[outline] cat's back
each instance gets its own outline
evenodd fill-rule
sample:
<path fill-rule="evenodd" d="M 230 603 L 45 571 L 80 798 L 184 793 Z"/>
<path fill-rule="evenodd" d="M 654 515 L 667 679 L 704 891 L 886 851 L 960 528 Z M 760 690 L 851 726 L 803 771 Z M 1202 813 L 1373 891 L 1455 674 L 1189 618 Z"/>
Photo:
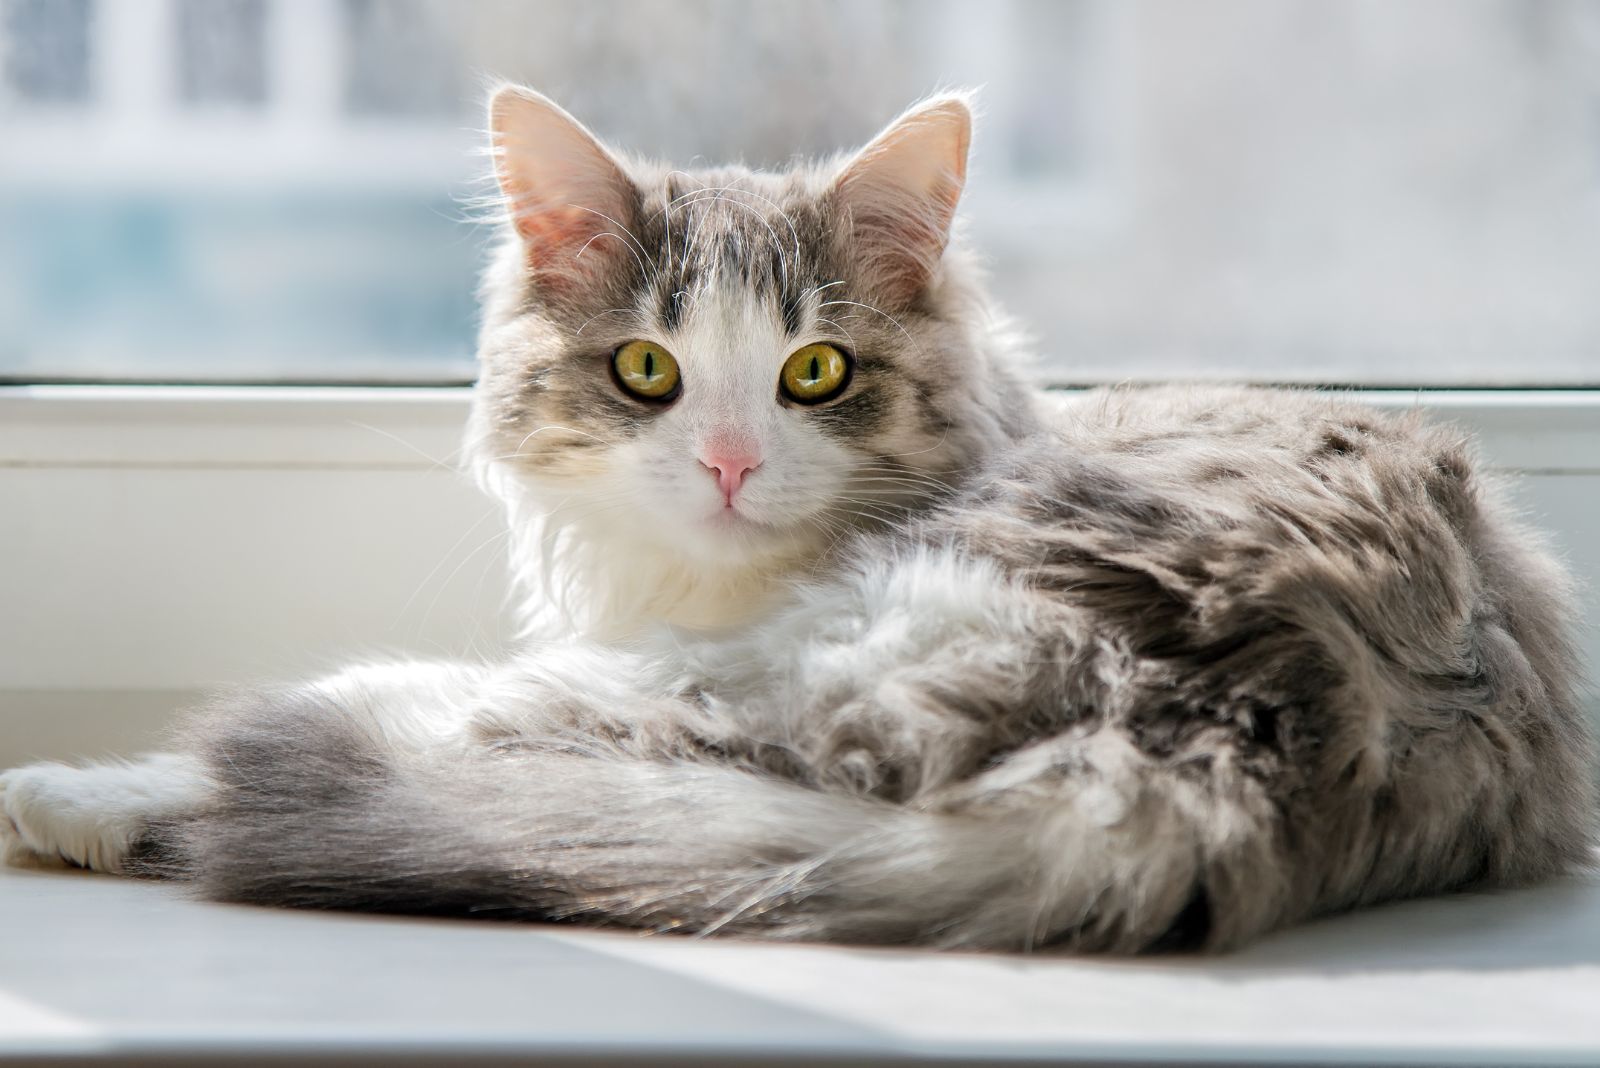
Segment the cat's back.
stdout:
<path fill-rule="evenodd" d="M 1046 405 L 1049 444 L 1038 444 L 1156 487 L 1167 487 L 1183 495 L 1191 505 L 1221 507 L 1236 499 L 1261 504 L 1292 498 L 1318 500 L 1396 491 L 1395 480 L 1440 495 L 1437 504 L 1478 477 L 1471 438 L 1456 427 L 1430 420 L 1418 409 L 1383 411 L 1338 395 L 1305 390 L 1204 386 L 1114 387 L 1051 398 Z"/>
<path fill-rule="evenodd" d="M 998 461 L 930 524 L 931 536 L 1000 563 L 1007 572 L 1049 599 L 1090 616 L 1096 629 L 1129 650 L 1188 661 L 1194 672 L 1208 672 L 1221 651 L 1252 648 L 1256 661 L 1228 670 L 1302 670 L 1326 664 L 1340 680 L 1362 674 L 1421 706 L 1472 705 L 1487 693 L 1531 685 L 1562 706 L 1570 704 L 1572 604 L 1565 569 L 1510 507 L 1496 478 L 1476 459 L 1469 434 L 1413 411 L 1388 412 L 1311 391 L 1200 387 L 1103 389 L 1054 400 L 1045 429 Z"/>
<path fill-rule="evenodd" d="M 1131 537 L 1193 539 L 1248 532 L 1286 547 L 1387 542 L 1421 537 L 1472 538 L 1474 519 L 1501 509 L 1498 486 L 1478 461 L 1469 435 L 1452 426 L 1428 420 L 1419 410 L 1391 412 L 1313 391 L 1194 386 L 1117 387 L 1046 397 L 1042 431 L 1001 456 L 965 495 L 981 509 L 1003 499 L 1040 524 L 1097 527 Z"/>

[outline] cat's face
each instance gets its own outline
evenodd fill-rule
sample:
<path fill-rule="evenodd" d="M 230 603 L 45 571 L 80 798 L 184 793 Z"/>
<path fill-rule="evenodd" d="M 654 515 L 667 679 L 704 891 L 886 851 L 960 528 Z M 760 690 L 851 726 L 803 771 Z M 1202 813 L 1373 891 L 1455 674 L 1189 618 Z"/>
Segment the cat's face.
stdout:
<path fill-rule="evenodd" d="M 992 372 L 971 352 L 972 296 L 944 278 L 940 266 L 964 172 L 970 117 L 964 102 L 948 97 L 914 109 L 850 161 L 774 175 L 733 168 L 694 173 L 622 162 L 554 104 L 525 90 L 507 89 L 491 105 L 499 176 L 516 232 L 489 278 L 476 429 L 479 454 L 516 478 L 564 523 L 583 523 L 674 547 L 686 557 L 735 565 L 810 554 L 853 526 L 882 520 L 938 489 L 938 480 L 966 459 L 973 405 L 992 388 L 974 380 Z"/>

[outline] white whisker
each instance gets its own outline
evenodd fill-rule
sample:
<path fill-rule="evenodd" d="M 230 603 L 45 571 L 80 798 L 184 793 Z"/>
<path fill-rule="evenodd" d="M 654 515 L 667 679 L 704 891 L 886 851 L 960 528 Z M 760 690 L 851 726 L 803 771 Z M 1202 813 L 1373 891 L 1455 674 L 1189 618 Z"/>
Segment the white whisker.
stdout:
<path fill-rule="evenodd" d="M 913 336 L 897 319 L 885 312 L 870 305 L 856 301 L 838 300 L 831 300 L 820 303 L 818 309 L 835 305 L 847 305 L 861 308 L 881 316 L 886 319 L 901 332 L 916 350 L 920 353 L 920 347 Z"/>

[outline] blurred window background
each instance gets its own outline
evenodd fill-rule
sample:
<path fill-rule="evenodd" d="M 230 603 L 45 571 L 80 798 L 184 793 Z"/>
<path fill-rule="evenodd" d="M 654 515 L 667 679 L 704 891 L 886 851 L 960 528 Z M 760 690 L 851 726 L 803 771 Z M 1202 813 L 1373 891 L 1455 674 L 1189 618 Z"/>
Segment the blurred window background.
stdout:
<path fill-rule="evenodd" d="M 474 279 L 489 233 L 470 219 L 484 187 L 480 100 L 492 77 L 514 78 L 545 90 L 622 147 L 690 163 L 735 157 L 767 165 L 859 144 L 910 101 L 940 86 L 980 85 L 983 113 L 964 213 L 1003 300 L 1039 340 L 1042 374 L 1062 384 L 1175 376 L 1380 385 L 1600 385 L 1600 4 L 1589 0 L 1209 0 L 817 0 L 811 3 L 672 0 L 0 0 L 0 377 L 7 380 L 445 382 L 470 380 Z"/>

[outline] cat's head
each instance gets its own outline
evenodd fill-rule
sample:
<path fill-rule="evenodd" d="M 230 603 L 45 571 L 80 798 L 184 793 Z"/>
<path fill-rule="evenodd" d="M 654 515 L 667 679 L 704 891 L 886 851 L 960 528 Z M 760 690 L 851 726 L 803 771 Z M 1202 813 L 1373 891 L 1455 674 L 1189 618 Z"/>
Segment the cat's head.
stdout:
<path fill-rule="evenodd" d="M 492 147 L 509 236 L 487 278 L 472 446 L 478 462 L 517 505 L 514 522 L 539 526 L 545 557 L 558 533 L 572 552 L 590 547 L 588 568 L 676 572 L 679 585 L 727 582 L 811 560 L 854 527 L 894 520 L 924 503 L 1027 420 L 1027 404 L 1005 364 L 1000 332 L 965 255 L 951 247 L 951 229 L 966 170 L 972 116 L 963 96 L 943 95 L 912 108 L 857 154 L 774 174 L 729 167 L 688 171 L 630 160 L 608 148 L 556 104 L 529 90 L 507 86 L 491 100 Z"/>

